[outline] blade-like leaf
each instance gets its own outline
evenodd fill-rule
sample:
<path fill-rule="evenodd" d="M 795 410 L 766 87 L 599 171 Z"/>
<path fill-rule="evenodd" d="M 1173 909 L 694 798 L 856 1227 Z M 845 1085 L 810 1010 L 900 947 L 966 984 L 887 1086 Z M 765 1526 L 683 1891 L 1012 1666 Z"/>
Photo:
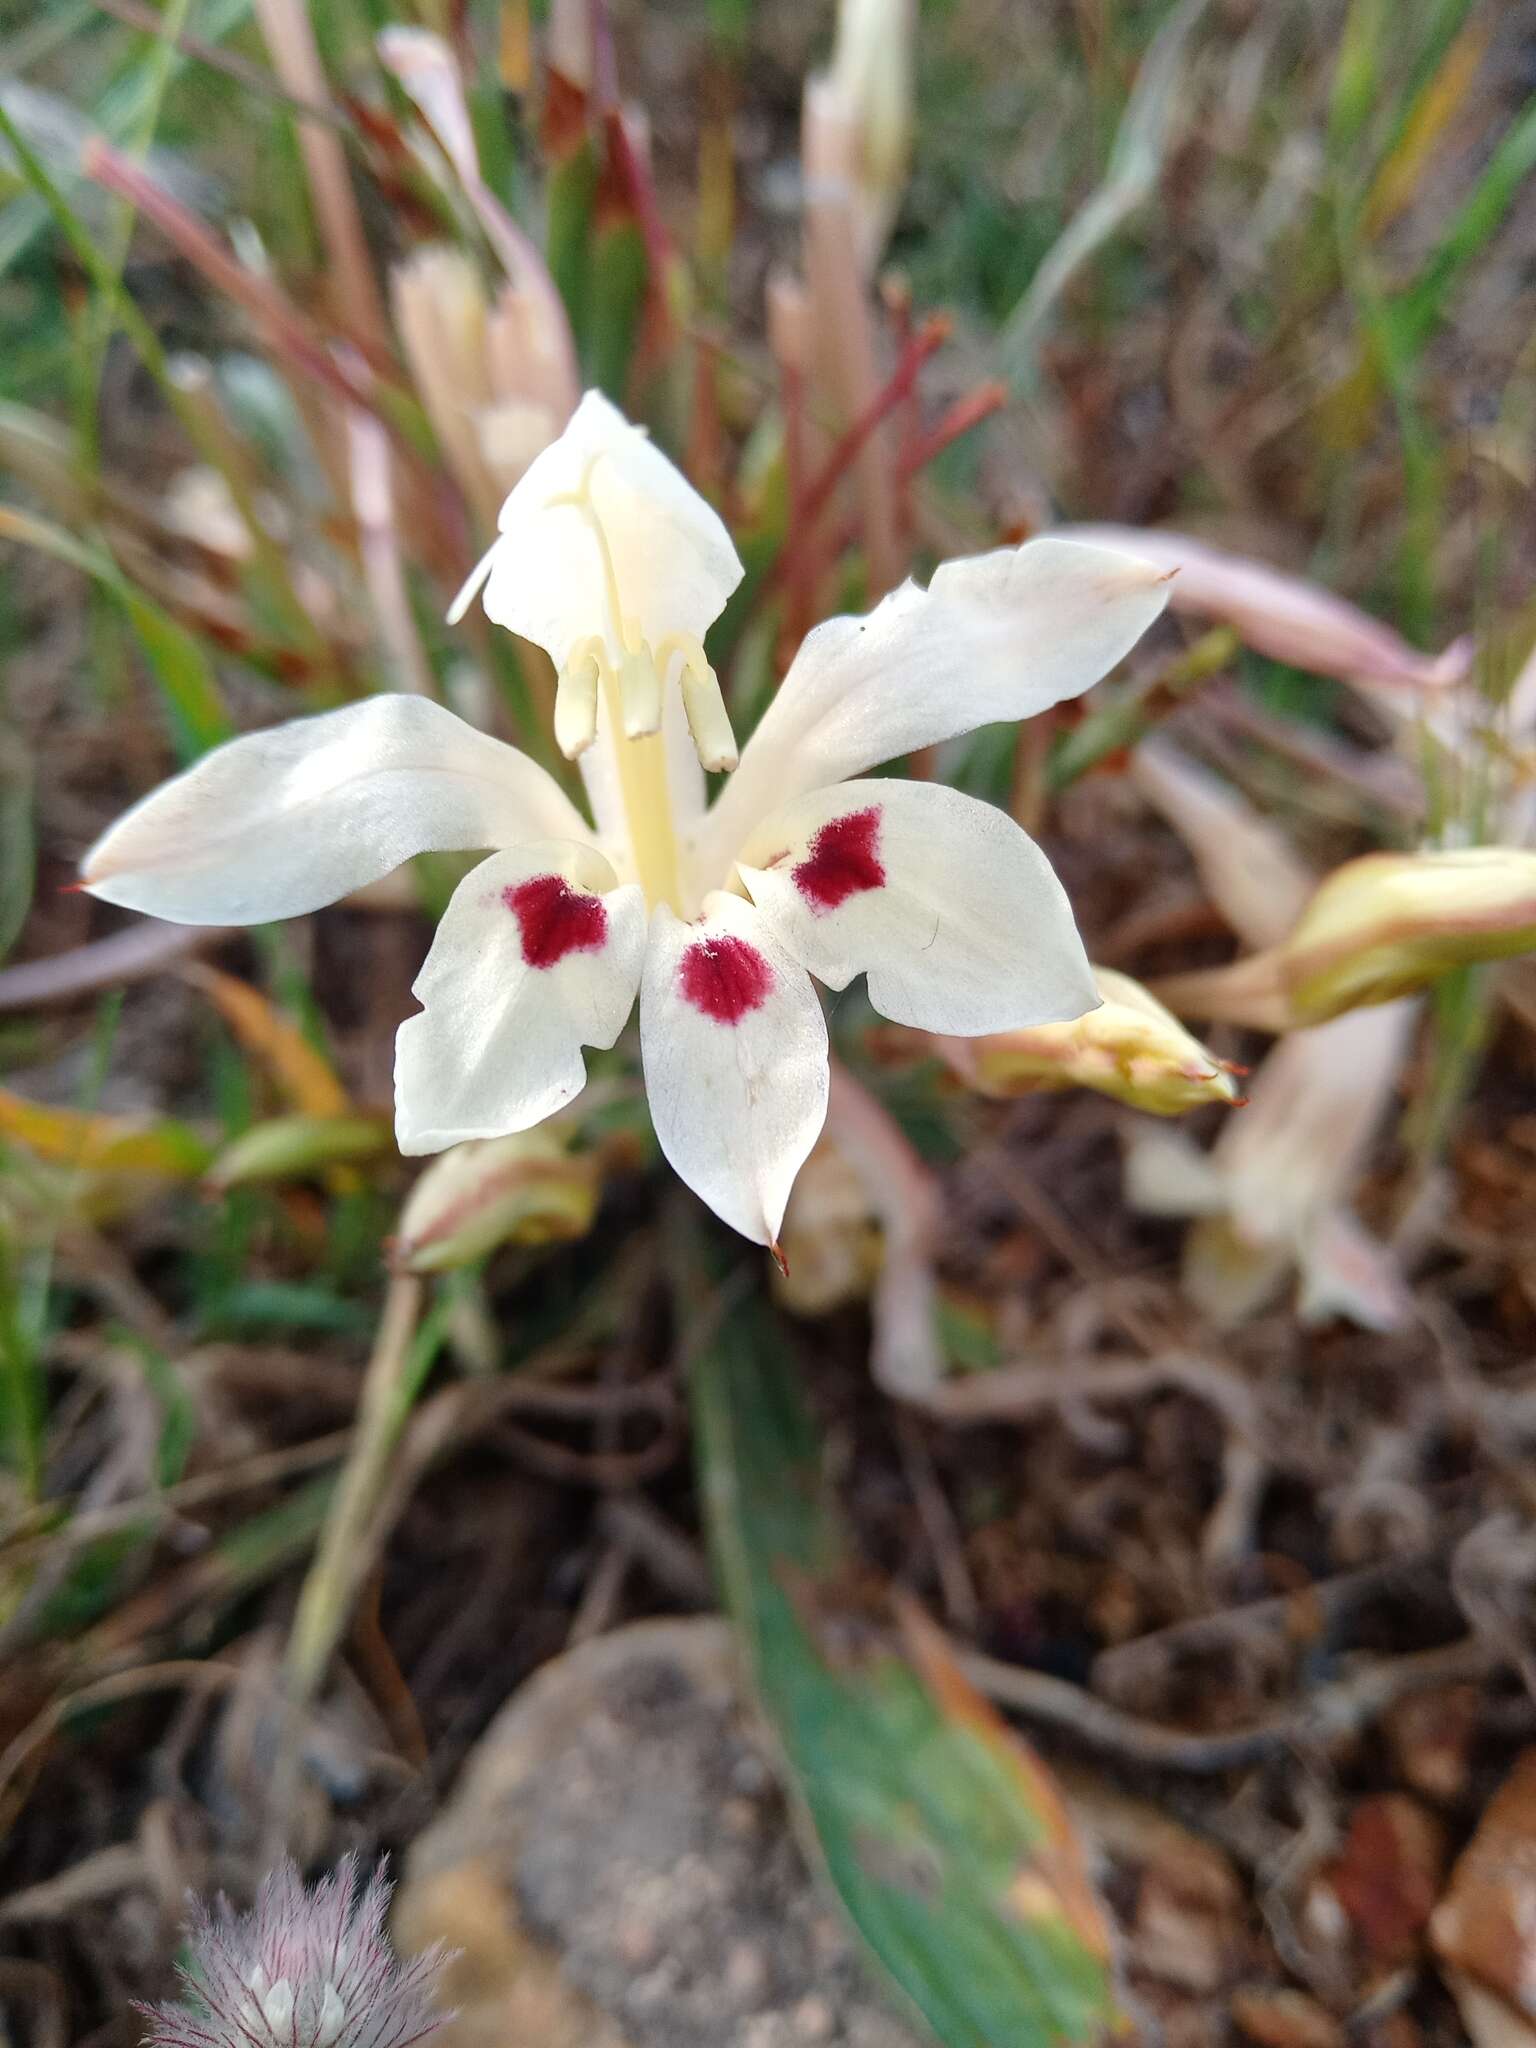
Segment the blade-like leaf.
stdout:
<path fill-rule="evenodd" d="M 901 1655 L 888 1628 L 893 1605 L 859 1574 L 824 1488 L 816 1440 L 789 1363 L 763 1310 L 734 1311 L 695 1362 L 694 1394 L 702 1489 L 719 1579 L 762 1703 L 781 1745 L 792 1792 L 842 1904 L 877 1962 L 948 2048 L 1041 2048 L 1102 2041 L 1119 2032 L 1106 1921 L 1092 1891 L 1066 1810 L 1044 1768 L 957 1673 L 938 1630 L 911 1611 L 901 1616 L 911 1658 Z"/>
<path fill-rule="evenodd" d="M 140 1173 L 176 1180 L 193 1179 L 208 1165 L 209 1147 L 191 1127 L 173 1120 L 111 1116 L 30 1101 L 8 1090 L 0 1089 L 0 1143 L 15 1143 L 40 1158 L 94 1172 Z"/>

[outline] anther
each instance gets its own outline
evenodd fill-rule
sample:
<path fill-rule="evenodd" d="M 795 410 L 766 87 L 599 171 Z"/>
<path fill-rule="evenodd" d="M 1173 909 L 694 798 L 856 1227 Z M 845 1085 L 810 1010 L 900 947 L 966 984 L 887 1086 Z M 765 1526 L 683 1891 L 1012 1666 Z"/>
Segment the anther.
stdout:
<path fill-rule="evenodd" d="M 568 759 L 575 759 L 593 743 L 597 728 L 600 664 L 597 654 L 588 646 L 578 646 L 573 651 L 558 676 L 554 712 L 555 737 L 561 752 Z"/>
<path fill-rule="evenodd" d="M 661 724 L 662 708 L 661 680 L 649 649 L 643 644 L 625 653 L 619 672 L 619 685 L 625 735 L 632 740 L 658 732 Z"/>
<path fill-rule="evenodd" d="M 738 762 L 738 750 L 716 672 L 700 655 L 685 660 L 680 679 L 683 702 L 690 730 L 701 764 L 707 772 L 733 771 Z"/>

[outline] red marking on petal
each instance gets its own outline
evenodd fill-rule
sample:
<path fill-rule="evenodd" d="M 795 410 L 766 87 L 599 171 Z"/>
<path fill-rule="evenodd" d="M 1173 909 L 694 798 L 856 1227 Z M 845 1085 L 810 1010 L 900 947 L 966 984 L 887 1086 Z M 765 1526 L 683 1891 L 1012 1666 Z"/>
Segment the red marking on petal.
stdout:
<path fill-rule="evenodd" d="M 854 895 L 884 886 L 886 873 L 877 852 L 882 807 L 876 805 L 825 823 L 812 838 L 807 857 L 794 867 L 791 876 L 811 910 L 818 915 L 837 908 Z"/>
<path fill-rule="evenodd" d="M 524 958 L 531 967 L 542 970 L 551 969 L 572 952 L 600 951 L 607 937 L 607 912 L 600 898 L 572 888 L 563 877 L 548 873 L 503 889 L 503 900 L 518 920 Z"/>
<path fill-rule="evenodd" d="M 774 972 L 762 955 L 747 942 L 731 934 L 718 934 L 697 940 L 686 949 L 679 965 L 678 985 L 685 999 L 711 1020 L 733 1027 L 745 1016 L 763 1005 L 774 985 Z"/>

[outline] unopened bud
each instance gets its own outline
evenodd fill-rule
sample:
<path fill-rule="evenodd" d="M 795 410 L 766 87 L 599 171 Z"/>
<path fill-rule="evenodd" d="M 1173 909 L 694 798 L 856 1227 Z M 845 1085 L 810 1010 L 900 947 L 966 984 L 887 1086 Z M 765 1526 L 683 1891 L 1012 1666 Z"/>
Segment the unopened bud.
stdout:
<path fill-rule="evenodd" d="M 485 525 L 493 525 L 503 492 L 500 480 L 483 453 L 476 425 L 476 413 L 494 401 L 487 347 L 488 303 L 478 267 L 464 251 L 444 245 L 425 245 L 394 266 L 389 277 L 392 309 L 408 368 L 448 467 Z"/>
<path fill-rule="evenodd" d="M 851 131 L 855 153 L 861 251 L 867 267 L 872 269 L 888 236 L 907 176 L 913 132 L 913 48 L 916 24 L 914 0 L 840 0 L 831 66 L 819 87 Z"/>
<path fill-rule="evenodd" d="M 1536 852 L 1512 847 L 1481 847 L 1365 856 L 1342 865 L 1319 886 L 1283 944 L 1221 968 L 1203 969 L 1159 980 L 1157 993 L 1183 1015 L 1236 1022 L 1275 1032 L 1311 1025 L 1422 989 L 1455 968 L 1536 951 Z"/>
<path fill-rule="evenodd" d="M 380 1117 L 350 1116 L 326 1117 L 297 1114 L 264 1121 L 241 1135 L 219 1154 L 205 1176 L 214 1187 L 225 1188 L 248 1182 L 303 1178 L 331 1167 L 375 1159 L 393 1147 L 390 1121 Z"/>
<path fill-rule="evenodd" d="M 1057 529 L 1063 536 L 1122 550 L 1175 573 L 1169 588 L 1171 610 L 1228 624 L 1255 650 L 1293 666 L 1389 694 L 1454 686 L 1467 674 L 1471 647 L 1462 640 L 1435 657 L 1413 648 L 1394 630 L 1325 588 L 1246 556 L 1219 549 L 1186 534 L 1161 529 L 1078 524 Z"/>
<path fill-rule="evenodd" d="M 680 680 L 682 696 L 689 727 L 701 765 L 708 772 L 732 771 L 738 763 L 738 749 L 716 673 L 707 661 L 689 659 L 683 668 Z"/>
<path fill-rule="evenodd" d="M 938 1050 L 967 1086 L 986 1096 L 1005 1097 L 1085 1086 L 1152 1114 L 1171 1116 L 1214 1102 L 1231 1104 L 1238 1099 L 1231 1069 L 1207 1050 L 1138 981 L 1109 969 L 1094 969 L 1102 1004 L 1076 1020 L 972 1038 L 937 1039 Z"/>
<path fill-rule="evenodd" d="M 421 1274 L 471 1264 L 501 1244 L 537 1245 L 582 1237 L 591 1226 L 601 1188 L 596 1159 L 569 1153 L 556 1135 L 543 1128 L 506 1137 L 460 1144 L 433 1161 L 418 1179 L 403 1209 L 393 1255 L 397 1269 Z"/>
<path fill-rule="evenodd" d="M 643 645 L 636 650 L 625 652 L 620 668 L 620 695 L 625 735 L 632 740 L 658 732 L 662 713 L 661 681 L 651 651 Z"/>
<path fill-rule="evenodd" d="M 1511 847 L 1482 847 L 1403 854 L 1369 855 L 1345 864 L 1323 882 L 1280 951 L 1280 977 L 1296 1020 L 1310 1024 L 1419 989 L 1456 967 L 1536 950 L 1536 852 Z"/>
<path fill-rule="evenodd" d="M 596 737 L 600 672 L 596 656 L 589 652 L 574 655 L 560 672 L 557 684 L 554 714 L 555 737 L 561 752 L 567 759 L 575 759 L 591 745 Z"/>

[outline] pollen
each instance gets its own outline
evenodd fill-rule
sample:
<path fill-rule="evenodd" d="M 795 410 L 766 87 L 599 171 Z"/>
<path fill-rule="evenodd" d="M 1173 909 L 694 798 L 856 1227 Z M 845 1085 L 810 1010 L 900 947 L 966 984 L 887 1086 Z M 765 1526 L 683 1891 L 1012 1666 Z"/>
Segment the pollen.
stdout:
<path fill-rule="evenodd" d="M 538 971 L 551 969 L 573 952 L 600 952 L 607 938 L 607 913 L 600 897 L 575 889 L 560 875 L 545 874 L 508 887 L 502 893 L 505 904 L 518 921 L 524 960 Z"/>
<path fill-rule="evenodd" d="M 702 1014 L 717 1023 L 733 1027 L 764 1004 L 775 983 L 774 971 L 759 951 L 744 940 L 730 934 L 719 934 L 698 940 L 686 949 L 679 964 L 678 985 L 684 998 Z"/>

